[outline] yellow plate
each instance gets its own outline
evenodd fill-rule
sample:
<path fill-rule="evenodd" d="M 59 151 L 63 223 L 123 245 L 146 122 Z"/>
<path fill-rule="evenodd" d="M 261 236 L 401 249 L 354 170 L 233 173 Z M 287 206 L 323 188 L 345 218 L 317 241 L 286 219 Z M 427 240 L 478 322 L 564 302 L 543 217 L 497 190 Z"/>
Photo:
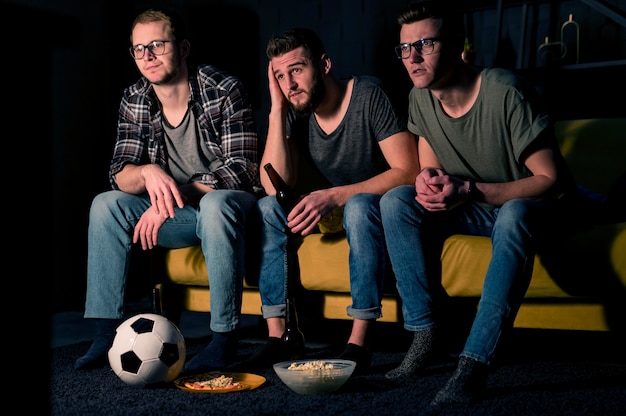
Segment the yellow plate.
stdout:
<path fill-rule="evenodd" d="M 200 374 L 187 376 L 179 378 L 174 381 L 175 386 L 186 391 L 196 393 L 229 393 L 255 389 L 262 385 L 266 381 L 265 377 L 259 375 L 248 373 L 235 373 L 214 371 Z M 220 376 L 221 375 L 233 378 L 233 383 L 239 382 L 242 385 L 240 387 L 224 389 L 196 389 L 185 386 L 185 383 L 212 379 Z"/>

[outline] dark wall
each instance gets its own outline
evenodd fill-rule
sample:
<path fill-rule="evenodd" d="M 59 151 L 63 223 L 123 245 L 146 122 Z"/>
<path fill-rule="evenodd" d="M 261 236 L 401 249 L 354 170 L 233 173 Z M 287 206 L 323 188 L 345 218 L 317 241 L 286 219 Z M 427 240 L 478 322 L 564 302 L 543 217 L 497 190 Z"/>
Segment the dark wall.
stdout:
<path fill-rule="evenodd" d="M 22 292 L 24 284 L 30 285 L 29 301 L 34 311 L 47 310 L 53 306 L 58 293 L 58 278 L 54 266 L 60 255 L 58 248 L 63 244 L 72 244 L 65 236 L 75 230 L 74 221 L 66 222 L 56 221 L 57 215 L 73 201 L 60 190 L 59 182 L 69 179 L 58 165 L 60 148 L 53 143 L 55 124 L 53 109 L 54 84 L 50 76 L 54 66 L 54 51 L 60 49 L 74 50 L 80 41 L 80 22 L 68 16 L 15 4 L 3 4 L 2 13 L 5 24 L 1 26 L 0 38 L 4 40 L 3 51 L 10 60 L 4 60 L 5 109 L 9 111 L 4 123 L 9 129 L 5 134 L 5 164 L 12 172 L 7 171 L 12 192 L 6 194 L 6 204 L 10 201 L 21 207 L 19 221 L 9 225 L 13 227 L 20 225 L 20 232 L 15 233 L 14 247 L 28 247 L 31 255 L 23 251 L 19 256 L 18 271 L 13 279 Z M 29 29 L 19 30 L 19 36 L 8 27 L 26 23 Z M 30 333 L 43 335 L 47 328 L 30 328 Z M 77 256 L 82 254 L 79 248 Z"/>

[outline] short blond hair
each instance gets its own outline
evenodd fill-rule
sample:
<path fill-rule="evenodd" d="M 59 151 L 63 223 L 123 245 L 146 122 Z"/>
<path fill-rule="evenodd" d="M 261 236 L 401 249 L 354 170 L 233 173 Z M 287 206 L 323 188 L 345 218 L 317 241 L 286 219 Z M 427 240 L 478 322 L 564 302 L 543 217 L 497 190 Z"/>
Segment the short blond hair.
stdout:
<path fill-rule="evenodd" d="M 134 20 L 131 27 L 130 40 L 132 44 L 132 33 L 136 25 L 140 24 L 156 22 L 166 22 L 169 27 L 170 32 L 174 39 L 178 43 L 188 38 L 187 30 L 183 20 L 178 14 L 174 12 L 152 9 L 148 9 L 137 16 Z"/>

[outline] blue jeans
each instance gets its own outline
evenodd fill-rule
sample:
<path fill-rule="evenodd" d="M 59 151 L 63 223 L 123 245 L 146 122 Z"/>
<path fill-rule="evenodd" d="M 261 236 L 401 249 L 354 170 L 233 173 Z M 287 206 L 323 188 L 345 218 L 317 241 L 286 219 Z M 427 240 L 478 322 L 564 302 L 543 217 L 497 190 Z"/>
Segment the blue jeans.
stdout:
<path fill-rule="evenodd" d="M 167 248 L 177 248 L 200 245 L 205 257 L 211 296 L 210 300 L 211 318 L 210 329 L 216 332 L 228 332 L 236 329 L 239 323 L 245 262 L 247 225 L 256 205 L 257 197 L 252 193 L 236 190 L 216 190 L 206 194 L 201 198 L 198 208 L 190 206 L 175 209 L 175 217 L 167 219 L 159 230 L 158 245 Z M 86 304 L 84 318 L 122 319 L 124 315 L 124 297 L 131 256 L 133 230 L 140 217 L 151 205 L 148 195 L 134 195 L 114 190 L 98 194 L 92 202 L 89 217 Z"/>
<path fill-rule="evenodd" d="M 510 200 L 498 208 L 488 208 L 476 203 L 466 203 L 450 211 L 431 213 L 415 201 L 415 186 L 401 186 L 391 190 L 382 197 L 380 203 L 382 220 L 391 262 L 397 281 L 397 288 L 402 300 L 402 311 L 405 330 L 416 331 L 435 327 L 434 309 L 441 289 L 441 247 L 446 237 L 452 234 L 464 234 L 490 237 L 492 241 L 492 258 L 486 274 L 476 316 L 461 355 L 490 365 L 503 330 L 511 326 L 530 282 L 540 233 L 546 235 L 551 234 L 550 227 L 557 223 L 560 203 L 523 199 Z"/>
<path fill-rule="evenodd" d="M 379 209 L 380 195 L 362 193 L 352 196 L 345 205 L 343 224 L 350 249 L 349 259 L 350 281 L 352 304 L 347 307 L 348 316 L 358 319 L 376 319 L 382 316 L 381 299 L 382 301 L 384 279 L 387 272 L 388 263 Z M 288 255 L 287 248 L 286 215 L 278 204 L 274 196 L 267 196 L 260 199 L 258 204 L 260 212 L 262 253 L 260 261 L 259 287 L 262 303 L 262 313 L 264 318 L 285 317 L 285 280 L 287 275 Z"/>

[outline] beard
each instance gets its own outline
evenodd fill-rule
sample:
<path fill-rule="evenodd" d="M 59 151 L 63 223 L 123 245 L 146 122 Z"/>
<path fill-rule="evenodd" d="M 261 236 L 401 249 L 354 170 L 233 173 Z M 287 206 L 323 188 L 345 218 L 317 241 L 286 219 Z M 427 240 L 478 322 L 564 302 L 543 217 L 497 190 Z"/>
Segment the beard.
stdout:
<path fill-rule="evenodd" d="M 174 56 L 172 60 L 172 69 L 164 74 L 161 79 L 152 81 L 153 84 L 158 85 L 166 85 L 172 81 L 178 78 L 181 72 L 181 66 L 182 58 L 178 52 L 179 51 L 175 51 Z"/>
<path fill-rule="evenodd" d="M 311 87 L 308 92 L 309 100 L 304 103 L 300 105 L 292 105 L 294 111 L 298 117 L 308 116 L 312 114 L 314 110 L 318 107 L 322 100 L 325 95 L 326 90 L 325 85 L 321 76 L 317 71 Z"/>

